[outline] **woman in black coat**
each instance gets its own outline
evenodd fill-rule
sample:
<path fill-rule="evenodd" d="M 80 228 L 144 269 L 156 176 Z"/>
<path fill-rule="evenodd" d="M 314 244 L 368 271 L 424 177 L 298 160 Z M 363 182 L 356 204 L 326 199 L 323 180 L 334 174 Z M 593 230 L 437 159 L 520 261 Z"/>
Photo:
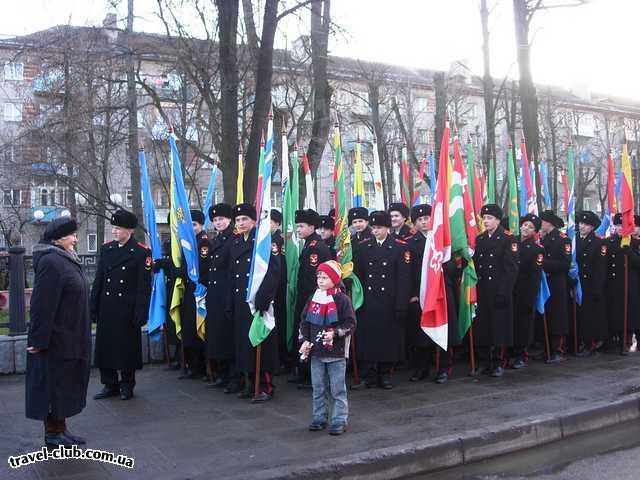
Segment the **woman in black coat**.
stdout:
<path fill-rule="evenodd" d="M 48 225 L 41 241 L 33 247 L 33 261 L 35 277 L 30 307 L 31 317 L 27 345 L 26 400 L 26 418 L 45 421 L 45 445 L 52 448 L 62 445 L 85 444 L 84 439 L 71 434 L 67 429 L 65 419 L 81 412 L 85 406 L 90 367 L 91 336 L 89 308 L 89 288 L 87 279 L 83 273 L 75 249 L 77 224 L 74 219 L 65 217 L 54 220 Z"/>

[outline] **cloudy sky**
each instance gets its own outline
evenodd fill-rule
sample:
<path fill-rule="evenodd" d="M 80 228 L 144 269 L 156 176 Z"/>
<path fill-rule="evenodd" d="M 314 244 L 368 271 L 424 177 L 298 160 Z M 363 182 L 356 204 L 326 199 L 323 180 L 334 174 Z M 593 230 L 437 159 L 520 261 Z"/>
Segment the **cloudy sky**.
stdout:
<path fill-rule="evenodd" d="M 448 69 L 452 62 L 466 59 L 474 73 L 482 73 L 481 36 L 478 0 L 332 0 L 332 14 L 341 31 L 333 39 L 331 49 L 333 54 L 410 66 L 437 69 Z M 631 98 L 640 100 L 640 61 L 636 60 L 637 24 L 640 18 L 640 0 L 591 0 L 587 6 L 538 13 L 532 27 L 534 46 L 532 61 L 535 82 Z M 31 32 L 58 24 L 93 25 L 100 24 L 106 12 L 112 10 L 109 0 L 22 0 L 9 2 L 5 0 L 0 21 L 0 35 L 6 36 Z M 490 23 L 492 58 L 492 73 L 499 78 L 507 75 L 518 78 L 514 44 L 512 0 L 487 0 L 492 8 Z M 161 28 L 155 14 L 156 0 L 136 0 L 136 29 L 160 32 Z M 280 26 L 278 45 L 282 46 L 308 31 L 307 20 L 291 19 Z M 121 0 L 120 15 L 124 14 L 125 1 Z"/>

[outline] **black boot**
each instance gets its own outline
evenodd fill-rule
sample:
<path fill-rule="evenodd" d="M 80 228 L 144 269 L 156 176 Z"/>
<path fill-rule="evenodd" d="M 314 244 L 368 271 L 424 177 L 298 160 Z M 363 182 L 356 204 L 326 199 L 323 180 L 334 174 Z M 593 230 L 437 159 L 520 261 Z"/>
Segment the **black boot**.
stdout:
<path fill-rule="evenodd" d="M 73 446 L 75 443 L 62 432 L 56 432 L 54 433 L 45 433 L 45 446 L 49 449 L 54 449 L 60 446 L 69 447 Z"/>
<path fill-rule="evenodd" d="M 118 386 L 114 385 L 105 385 L 102 390 L 98 393 L 93 396 L 94 400 L 98 400 L 107 398 L 115 396 L 117 396 L 119 392 L 119 390 Z"/>
<path fill-rule="evenodd" d="M 132 398 L 133 398 L 133 388 L 128 385 L 121 385 L 120 392 L 120 399 L 123 400 L 128 400 Z"/>

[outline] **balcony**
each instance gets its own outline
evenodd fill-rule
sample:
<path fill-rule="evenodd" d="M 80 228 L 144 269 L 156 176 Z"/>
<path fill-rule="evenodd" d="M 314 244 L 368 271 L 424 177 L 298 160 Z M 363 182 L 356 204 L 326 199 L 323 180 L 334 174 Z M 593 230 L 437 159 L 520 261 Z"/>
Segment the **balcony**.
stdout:
<path fill-rule="evenodd" d="M 66 207 L 56 206 L 40 206 L 31 208 L 31 219 L 30 223 L 38 225 L 46 224 L 52 221 L 57 218 L 70 215 L 69 211 Z"/>

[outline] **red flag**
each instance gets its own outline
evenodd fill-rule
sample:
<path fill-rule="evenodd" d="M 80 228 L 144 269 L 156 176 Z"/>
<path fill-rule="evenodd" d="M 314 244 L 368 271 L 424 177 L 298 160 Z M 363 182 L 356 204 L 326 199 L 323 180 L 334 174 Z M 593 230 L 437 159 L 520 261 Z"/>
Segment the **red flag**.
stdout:
<path fill-rule="evenodd" d="M 567 176 L 566 171 L 562 171 L 561 175 L 561 179 L 563 190 L 563 200 L 565 211 L 568 215 L 569 205 L 569 193 L 568 180 Z"/>
<path fill-rule="evenodd" d="M 467 236 L 467 243 L 472 250 L 475 250 L 476 237 L 478 232 L 475 214 L 472 203 L 469 189 L 468 180 L 463 166 L 458 137 L 454 137 L 454 158 L 453 175 L 460 175 L 460 178 L 463 190 L 463 203 L 465 223 L 465 228 Z"/>
<path fill-rule="evenodd" d="M 451 237 L 449 225 L 449 178 L 449 126 L 447 122 L 443 135 L 440 152 L 438 177 L 434 203 L 423 257 L 420 296 L 420 300 L 422 308 L 421 327 L 429 337 L 443 349 L 448 350 L 448 322 L 446 294 L 442 264 L 451 258 Z"/>
<path fill-rule="evenodd" d="M 424 192 L 426 196 L 426 183 L 425 178 L 427 166 L 428 161 L 426 155 L 421 161 L 419 171 L 418 180 L 419 181 L 415 182 L 414 191 L 411 204 L 408 206 L 413 206 L 421 195 Z"/>
<path fill-rule="evenodd" d="M 410 177 L 408 161 L 407 154 L 407 149 L 406 145 L 402 147 L 401 162 L 401 177 L 400 181 L 401 199 L 402 203 L 410 207 L 411 207 L 412 203 L 410 197 Z"/>
<path fill-rule="evenodd" d="M 622 245 L 629 245 L 630 241 L 630 235 L 633 233 L 635 225 L 634 220 L 634 203 L 632 181 L 632 172 L 630 159 L 628 152 L 627 146 L 625 143 L 622 148 L 621 161 L 621 173 L 620 212 L 622 215 L 622 237 L 623 235 Z"/>

